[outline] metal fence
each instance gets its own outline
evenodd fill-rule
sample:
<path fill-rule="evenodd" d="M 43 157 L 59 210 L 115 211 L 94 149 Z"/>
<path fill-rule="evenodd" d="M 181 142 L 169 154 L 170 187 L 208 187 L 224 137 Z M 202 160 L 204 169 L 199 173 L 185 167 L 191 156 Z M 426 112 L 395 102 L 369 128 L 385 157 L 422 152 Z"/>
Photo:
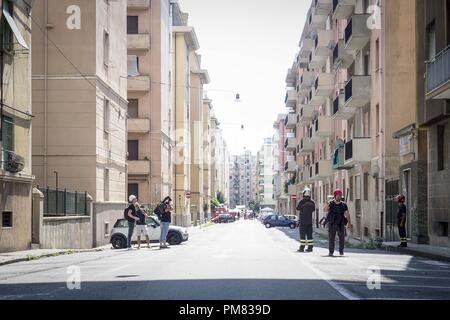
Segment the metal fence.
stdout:
<path fill-rule="evenodd" d="M 427 93 L 429 93 L 436 89 L 445 83 L 450 80 L 450 46 L 445 49 L 436 55 L 435 59 L 427 63 Z"/>
<path fill-rule="evenodd" d="M 44 197 L 44 216 L 57 216 L 86 215 L 90 215 L 89 209 L 88 202 L 87 192 L 82 192 L 62 190 L 47 188 L 37 188 L 43 193 Z"/>

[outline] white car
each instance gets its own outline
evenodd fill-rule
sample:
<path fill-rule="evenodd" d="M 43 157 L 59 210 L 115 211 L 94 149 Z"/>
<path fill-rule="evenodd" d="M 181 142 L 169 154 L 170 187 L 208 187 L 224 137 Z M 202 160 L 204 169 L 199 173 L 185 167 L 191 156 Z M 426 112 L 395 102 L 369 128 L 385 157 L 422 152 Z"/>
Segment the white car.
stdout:
<path fill-rule="evenodd" d="M 296 215 L 283 215 L 287 218 L 298 222 L 298 216 Z"/>
<path fill-rule="evenodd" d="M 115 249 L 126 248 L 127 244 L 128 226 L 128 221 L 125 219 L 118 219 L 115 224 L 111 231 L 111 235 L 110 242 Z M 167 237 L 167 242 L 171 245 L 178 245 L 188 240 L 189 237 L 187 229 L 180 227 L 170 225 Z M 150 242 L 159 242 L 161 232 L 160 223 L 158 220 L 151 217 L 146 218 L 147 229 L 149 236 Z M 137 237 L 135 233 L 134 233 L 132 238 L 132 242 L 137 242 Z M 145 236 L 141 238 L 141 242 L 145 243 L 146 239 Z"/>

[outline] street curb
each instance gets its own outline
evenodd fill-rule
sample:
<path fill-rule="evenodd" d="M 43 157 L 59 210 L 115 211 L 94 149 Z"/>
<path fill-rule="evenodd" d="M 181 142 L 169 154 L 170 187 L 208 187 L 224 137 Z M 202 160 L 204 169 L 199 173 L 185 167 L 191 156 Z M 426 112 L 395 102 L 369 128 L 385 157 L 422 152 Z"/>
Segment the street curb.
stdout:
<path fill-rule="evenodd" d="M 391 246 L 387 246 L 383 245 L 382 248 L 390 252 L 394 252 L 413 255 L 414 256 L 425 258 L 438 261 L 450 262 L 450 257 L 440 255 L 421 251 L 415 250 L 411 248 L 400 248 Z"/>
<path fill-rule="evenodd" d="M 22 257 L 6 261 L 0 262 L 0 266 L 2 266 L 20 262 L 30 261 L 35 260 L 39 260 L 39 259 L 51 257 L 63 255 L 68 255 L 87 252 L 96 252 L 103 251 L 106 249 L 92 248 L 94 249 L 76 250 L 66 249 L 61 251 L 34 256 L 29 255 L 26 257 Z"/>

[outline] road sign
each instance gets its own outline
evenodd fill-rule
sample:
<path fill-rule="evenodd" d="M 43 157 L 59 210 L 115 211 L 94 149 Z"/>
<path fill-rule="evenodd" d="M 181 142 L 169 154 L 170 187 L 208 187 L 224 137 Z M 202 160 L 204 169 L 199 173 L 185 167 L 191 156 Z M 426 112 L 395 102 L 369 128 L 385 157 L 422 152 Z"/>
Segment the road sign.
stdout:
<path fill-rule="evenodd" d="M 189 191 L 188 190 L 185 194 L 186 199 L 190 199 L 191 197 L 191 192 Z"/>
<path fill-rule="evenodd" d="M 291 195 L 291 199 L 294 200 L 298 199 L 297 198 L 297 196 L 295 195 Z"/>

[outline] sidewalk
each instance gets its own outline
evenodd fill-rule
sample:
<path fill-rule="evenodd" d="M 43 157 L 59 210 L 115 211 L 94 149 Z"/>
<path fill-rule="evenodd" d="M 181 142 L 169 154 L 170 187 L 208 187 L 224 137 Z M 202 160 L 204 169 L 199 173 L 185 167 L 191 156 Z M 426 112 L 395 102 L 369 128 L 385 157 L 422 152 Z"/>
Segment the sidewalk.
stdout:
<path fill-rule="evenodd" d="M 18 262 L 34 260 L 54 256 L 72 254 L 84 252 L 88 252 L 103 251 L 112 248 L 110 244 L 92 249 L 33 249 L 22 251 L 0 253 L 0 266 Z"/>
<path fill-rule="evenodd" d="M 399 242 L 384 242 L 383 246 L 387 251 L 398 252 L 435 260 L 450 262 L 450 248 L 444 247 L 439 247 L 421 244 L 409 243 L 407 248 L 398 248 Z"/>

